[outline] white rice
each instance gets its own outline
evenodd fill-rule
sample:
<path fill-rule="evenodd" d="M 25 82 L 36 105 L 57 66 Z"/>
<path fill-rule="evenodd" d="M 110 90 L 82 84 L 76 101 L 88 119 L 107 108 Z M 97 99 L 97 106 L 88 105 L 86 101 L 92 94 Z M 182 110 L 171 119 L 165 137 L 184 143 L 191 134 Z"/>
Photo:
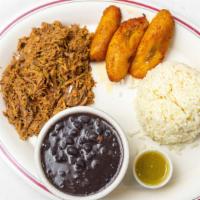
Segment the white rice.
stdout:
<path fill-rule="evenodd" d="M 177 63 L 164 62 L 152 70 L 148 72 L 147 76 L 141 82 L 138 88 L 138 95 L 136 101 L 136 105 L 138 117 L 142 127 L 146 134 L 156 141 L 162 144 L 176 144 L 185 142 L 190 141 L 197 137 L 200 132 L 200 72 L 187 66 L 183 64 Z"/>

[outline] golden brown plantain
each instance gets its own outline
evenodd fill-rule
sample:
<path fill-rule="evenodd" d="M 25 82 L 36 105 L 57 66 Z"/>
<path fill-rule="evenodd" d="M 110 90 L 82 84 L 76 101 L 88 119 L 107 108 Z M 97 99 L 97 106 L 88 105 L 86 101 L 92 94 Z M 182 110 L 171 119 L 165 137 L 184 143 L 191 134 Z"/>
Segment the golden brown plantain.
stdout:
<path fill-rule="evenodd" d="M 115 6 L 108 6 L 104 11 L 98 26 L 95 33 L 94 37 L 92 41 L 90 53 L 90 59 L 94 61 L 103 61 L 105 58 L 107 50 L 108 45 L 113 35 L 119 26 L 121 21 L 121 12 L 119 8 Z"/>
<path fill-rule="evenodd" d="M 138 78 L 142 78 L 146 75 L 147 71 L 153 68 L 163 60 L 170 43 L 170 41 L 173 35 L 174 31 L 174 21 L 172 16 L 169 11 L 165 10 L 161 10 L 153 19 L 143 37 L 140 44 L 139 45 L 137 50 L 136 55 L 132 63 L 131 67 L 129 71 L 132 76 Z"/>
<path fill-rule="evenodd" d="M 134 56 L 140 41 L 143 35 L 149 24 L 145 16 L 137 18 L 131 19 L 130 19 L 122 23 L 118 29 L 115 33 L 109 45 L 106 57 L 106 67 L 109 79 L 116 82 L 119 81 L 125 77 L 127 73 L 131 63 L 131 61 Z"/>

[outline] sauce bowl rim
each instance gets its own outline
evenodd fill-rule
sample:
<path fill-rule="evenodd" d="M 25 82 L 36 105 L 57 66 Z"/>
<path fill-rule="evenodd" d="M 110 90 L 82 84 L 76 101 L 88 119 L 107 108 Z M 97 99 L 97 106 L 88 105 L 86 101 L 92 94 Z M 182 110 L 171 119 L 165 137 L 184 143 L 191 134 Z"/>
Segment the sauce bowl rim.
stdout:
<path fill-rule="evenodd" d="M 158 148 L 149 148 L 151 149 L 147 149 L 143 150 L 137 154 L 135 158 L 134 157 L 133 168 L 133 174 L 135 179 L 139 184 L 140 185 L 145 188 L 150 189 L 158 189 L 165 186 L 171 179 L 173 174 L 173 164 L 171 159 L 167 153 L 165 151 L 157 149 Z M 152 185 L 146 184 L 142 181 L 139 178 L 136 172 L 136 164 L 138 160 L 143 154 L 147 153 L 148 152 L 157 152 L 161 154 L 167 161 L 169 165 L 169 171 L 166 178 L 160 183 L 155 185 Z"/>

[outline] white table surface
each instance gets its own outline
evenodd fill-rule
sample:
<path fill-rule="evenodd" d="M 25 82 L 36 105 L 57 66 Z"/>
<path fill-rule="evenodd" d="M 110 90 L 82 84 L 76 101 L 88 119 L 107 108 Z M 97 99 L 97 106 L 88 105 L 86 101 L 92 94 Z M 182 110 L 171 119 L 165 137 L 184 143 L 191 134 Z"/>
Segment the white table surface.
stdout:
<path fill-rule="evenodd" d="M 38 192 L 28 185 L 7 166 L 0 157 L 0 200 L 12 200 L 16 199 L 25 200 L 47 200 L 47 198 Z M 175 14 L 188 21 L 193 23 L 200 31 L 200 11 L 199 13 L 200 5 L 200 0 L 141 0 L 134 0 L 140 2 L 150 4 L 148 5 L 153 5 L 160 8 L 166 8 L 170 10 Z M 0 30 L 9 22 L 17 16 L 26 11 L 34 7 L 46 3 L 52 0 L 0 0 Z"/>

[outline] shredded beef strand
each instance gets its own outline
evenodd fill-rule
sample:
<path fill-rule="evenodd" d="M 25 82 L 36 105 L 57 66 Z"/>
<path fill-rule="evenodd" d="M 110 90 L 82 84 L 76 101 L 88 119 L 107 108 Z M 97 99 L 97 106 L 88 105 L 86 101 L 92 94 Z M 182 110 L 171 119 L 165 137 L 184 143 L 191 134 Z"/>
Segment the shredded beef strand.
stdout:
<path fill-rule="evenodd" d="M 18 51 L 13 57 L 10 64 L 7 66 L 0 83 L 6 106 L 5 115 L 8 118 L 9 122 L 15 126 L 21 139 L 26 139 L 30 136 L 39 134 L 39 132 L 46 121 L 55 114 L 60 111 L 67 108 L 79 105 L 87 105 L 93 103 L 94 96 L 92 89 L 94 85 L 94 81 L 91 75 L 91 68 L 89 62 L 89 50 L 92 36 L 88 31 L 86 27 L 81 28 L 77 25 L 65 26 L 57 21 L 51 24 L 44 23 L 38 28 L 34 28 L 30 34 L 30 36 L 21 38 L 18 43 Z"/>

